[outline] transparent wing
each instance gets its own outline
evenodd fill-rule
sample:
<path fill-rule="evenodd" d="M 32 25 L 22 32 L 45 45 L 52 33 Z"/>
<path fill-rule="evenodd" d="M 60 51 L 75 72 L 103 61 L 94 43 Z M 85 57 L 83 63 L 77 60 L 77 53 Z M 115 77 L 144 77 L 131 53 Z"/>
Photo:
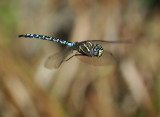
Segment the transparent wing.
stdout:
<path fill-rule="evenodd" d="M 101 57 L 97 57 L 81 56 L 77 56 L 78 59 L 86 63 L 98 66 L 101 66 L 111 64 L 116 64 L 119 60 L 121 56 L 124 56 L 125 45 L 128 44 L 130 45 L 131 43 L 132 42 L 128 40 L 124 41 L 113 41 L 97 40 L 87 40 L 93 42 L 95 44 L 100 44 L 104 50 L 104 51 Z"/>
<path fill-rule="evenodd" d="M 130 40 L 120 41 L 112 41 L 100 40 L 87 40 L 90 41 L 98 43 L 131 43 L 131 41 Z"/>
<path fill-rule="evenodd" d="M 121 41 L 112 41 L 98 40 L 89 40 L 96 44 L 100 44 L 102 46 L 104 50 L 106 50 L 110 51 L 111 48 L 114 48 L 123 46 L 127 44 L 128 45 L 132 44 L 133 43 L 129 40 Z"/>
<path fill-rule="evenodd" d="M 77 56 L 78 59 L 88 64 L 94 65 L 97 66 L 103 66 L 111 64 L 116 64 L 118 60 L 118 58 L 117 58 L 111 53 L 107 51 L 105 51 L 101 57 L 96 57 L 82 56 Z"/>
<path fill-rule="evenodd" d="M 65 48 L 64 50 L 56 53 L 52 55 L 47 58 L 44 65 L 45 67 L 50 69 L 55 68 L 59 68 L 59 66 L 63 63 L 64 59 L 74 50 L 71 48 Z"/>
<path fill-rule="evenodd" d="M 96 44 L 100 44 L 102 46 L 103 50 L 109 52 L 113 54 L 113 56 L 116 56 L 114 57 L 119 58 L 124 57 L 127 51 L 128 49 L 129 51 L 129 47 L 130 48 L 134 45 L 132 41 L 128 40 L 120 41 L 112 41 L 98 40 L 92 40 L 92 42 Z"/>

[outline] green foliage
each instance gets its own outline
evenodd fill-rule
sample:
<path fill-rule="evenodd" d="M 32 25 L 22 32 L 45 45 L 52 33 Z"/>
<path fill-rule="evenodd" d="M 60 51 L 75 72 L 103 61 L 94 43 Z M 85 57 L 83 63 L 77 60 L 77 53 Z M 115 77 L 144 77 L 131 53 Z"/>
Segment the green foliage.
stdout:
<path fill-rule="evenodd" d="M 2 25 L 2 26 L 7 34 L 9 35 L 14 33 L 14 29 L 16 28 L 17 24 L 17 8 L 15 3 L 17 2 L 13 1 L 9 0 L 10 1 L 6 1 L 0 2 L 0 23 L 1 21 L 0 25 Z"/>

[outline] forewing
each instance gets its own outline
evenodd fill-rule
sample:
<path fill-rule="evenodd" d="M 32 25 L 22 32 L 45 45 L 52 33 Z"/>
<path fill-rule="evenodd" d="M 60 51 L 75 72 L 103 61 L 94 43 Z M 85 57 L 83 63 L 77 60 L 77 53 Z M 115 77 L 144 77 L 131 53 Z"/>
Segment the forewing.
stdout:
<path fill-rule="evenodd" d="M 124 47 L 124 46 L 129 44 L 129 46 L 132 42 L 130 40 L 120 41 L 112 41 L 98 40 L 89 40 L 91 41 L 95 44 L 100 44 L 103 48 L 105 50 L 109 51 L 114 48 L 119 47 Z"/>
<path fill-rule="evenodd" d="M 102 47 L 104 51 L 105 52 L 109 52 L 113 54 L 113 56 L 118 57 L 119 58 L 120 56 L 120 58 L 124 56 L 125 56 L 125 52 L 131 47 L 132 43 L 130 40 L 118 41 L 112 41 L 98 40 L 93 40 L 91 41 L 95 44 L 100 44 Z"/>
<path fill-rule="evenodd" d="M 87 41 L 92 41 L 93 42 L 102 44 L 106 43 L 119 44 L 130 44 L 132 42 L 130 40 L 120 41 L 113 41 L 99 40 L 89 40 Z"/>

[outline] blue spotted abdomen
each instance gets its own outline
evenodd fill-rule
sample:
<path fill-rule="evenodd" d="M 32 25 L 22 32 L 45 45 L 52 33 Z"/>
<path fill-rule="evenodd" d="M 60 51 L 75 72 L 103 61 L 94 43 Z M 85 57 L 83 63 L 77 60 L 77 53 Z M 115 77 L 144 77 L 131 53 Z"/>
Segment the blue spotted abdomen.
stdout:
<path fill-rule="evenodd" d="M 73 43 L 65 41 L 66 40 L 57 39 L 59 38 L 54 38 L 50 36 L 41 35 L 37 34 L 21 34 L 23 35 L 19 35 L 19 37 L 31 38 L 35 38 L 45 40 L 57 42 L 61 44 L 65 44 L 71 47 L 73 46 Z"/>

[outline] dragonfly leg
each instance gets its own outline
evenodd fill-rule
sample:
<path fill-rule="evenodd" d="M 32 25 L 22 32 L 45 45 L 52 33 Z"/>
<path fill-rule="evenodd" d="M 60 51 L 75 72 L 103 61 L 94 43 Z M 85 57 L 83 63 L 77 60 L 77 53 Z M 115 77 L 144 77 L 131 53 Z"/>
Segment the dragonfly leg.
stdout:
<path fill-rule="evenodd" d="M 72 50 L 72 54 L 74 52 L 73 48 Z"/>
<path fill-rule="evenodd" d="M 75 56 L 85 56 L 82 54 L 75 54 L 73 55 L 64 61 L 67 61 L 74 57 Z"/>
<path fill-rule="evenodd" d="M 107 53 L 111 55 L 115 60 L 116 62 L 117 60 L 117 59 L 111 52 L 105 51 Z"/>

